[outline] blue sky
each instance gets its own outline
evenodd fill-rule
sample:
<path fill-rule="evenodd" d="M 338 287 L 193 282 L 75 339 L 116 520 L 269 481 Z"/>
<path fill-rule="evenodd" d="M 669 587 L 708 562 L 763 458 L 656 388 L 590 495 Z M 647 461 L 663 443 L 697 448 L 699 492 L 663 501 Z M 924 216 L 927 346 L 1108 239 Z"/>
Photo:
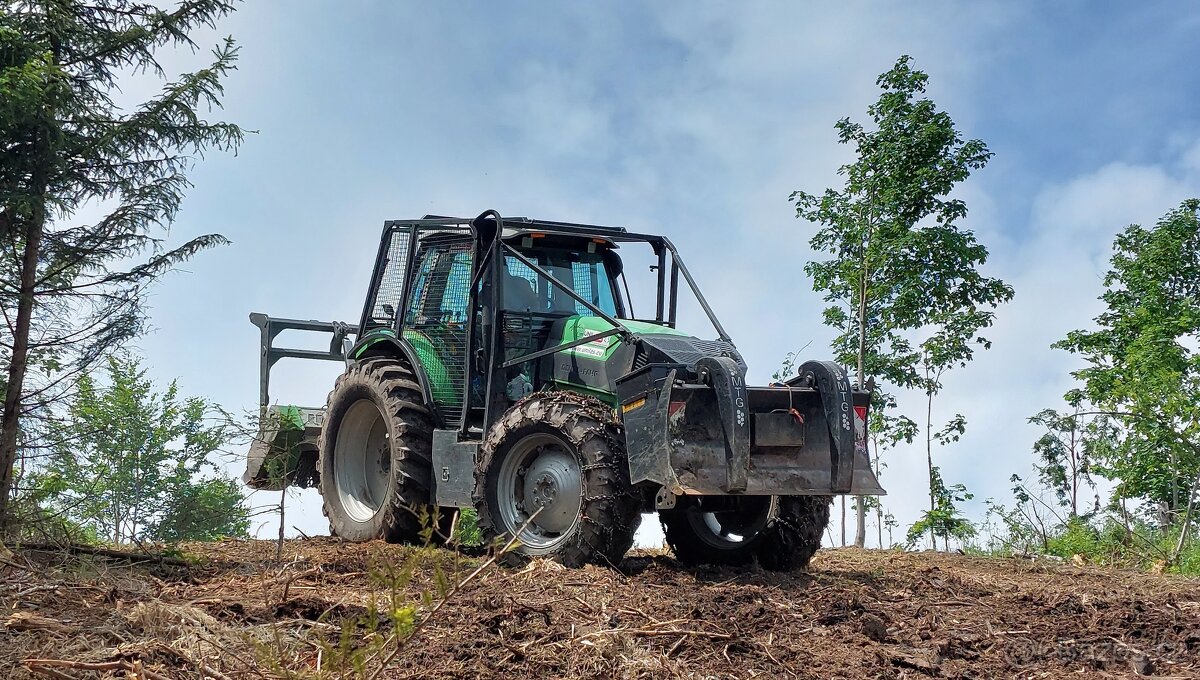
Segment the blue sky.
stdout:
<path fill-rule="evenodd" d="M 962 442 L 935 453 L 949 480 L 965 482 L 978 497 L 1008 500 L 1009 474 L 1028 473 L 1036 431 L 1025 418 L 1059 401 L 1076 361 L 1048 344 L 1094 317 L 1111 236 L 1130 221 L 1150 222 L 1187 196 L 1200 194 L 1200 8 L 1188 3 L 981 2 L 963 3 L 428 3 L 253 0 L 199 40 L 203 47 L 230 33 L 241 43 L 241 67 L 227 81 L 225 117 L 255 131 L 237 156 L 210 154 L 190 175 L 195 184 L 170 235 L 171 243 L 216 230 L 234 243 L 203 255 L 159 285 L 152 302 L 155 331 L 138 343 L 156 375 L 238 411 L 253 409 L 257 395 L 257 332 L 245 319 L 251 310 L 302 318 L 356 320 L 381 224 L 386 219 L 435 214 L 474 215 L 489 207 L 507 214 L 626 226 L 672 237 L 750 364 L 752 380 L 764 381 L 788 352 L 810 343 L 805 355 L 825 358 L 831 333 L 820 325 L 821 303 L 802 271 L 813 226 L 795 219 L 786 198 L 793 189 L 816 191 L 838 183 L 836 168 L 851 158 L 837 143 L 832 124 L 844 115 L 861 120 L 877 92 L 873 80 L 904 53 L 931 76 L 930 94 L 968 136 L 984 139 L 997 156 L 958 190 L 972 210 L 966 222 L 993 251 L 987 270 L 1014 285 L 1017 298 L 998 313 L 993 350 L 950 378 L 934 409 L 939 420 L 964 412 L 969 428 Z M 923 450 L 889 451 L 888 503 L 904 525 L 916 518 L 925 491 Z M 274 396 L 282 401 L 321 404 L 338 367 L 283 363 L 276 370 Z M 326 526 L 311 493 L 299 498 L 294 524 L 310 534 Z M 169 71 L 195 67 L 208 55 L 169 54 Z M 137 79 L 124 89 L 130 101 L 153 92 Z M 900 406 L 916 415 L 921 401 L 909 394 Z"/>

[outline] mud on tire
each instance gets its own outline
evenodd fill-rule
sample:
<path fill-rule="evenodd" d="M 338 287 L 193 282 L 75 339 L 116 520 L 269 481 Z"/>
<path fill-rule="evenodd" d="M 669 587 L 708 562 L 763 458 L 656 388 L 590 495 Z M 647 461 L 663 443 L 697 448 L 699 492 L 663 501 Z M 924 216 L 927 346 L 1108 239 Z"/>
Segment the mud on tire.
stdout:
<path fill-rule="evenodd" d="M 722 540 L 714 529 L 710 529 L 698 508 L 687 505 L 659 512 L 667 542 L 678 560 L 688 565 L 705 564 L 745 565 L 756 559 L 763 568 L 776 571 L 805 568 L 819 547 L 828 522 L 832 496 L 778 496 L 769 499 L 769 513 L 762 528 L 736 542 Z M 755 497 L 746 497 L 748 503 L 758 502 L 749 500 Z M 757 497 L 766 503 L 767 497 Z"/>
<path fill-rule="evenodd" d="M 530 523 L 523 537 L 530 538 L 529 545 L 523 542 L 501 559 L 504 563 L 515 566 L 534 556 L 550 557 L 569 567 L 577 567 L 590 563 L 615 566 L 632 545 L 634 534 L 641 520 L 640 506 L 630 487 L 622 426 L 616 421 L 611 408 L 594 399 L 567 392 L 539 392 L 524 398 L 503 415 L 488 432 L 481 447 L 475 473 L 474 505 L 485 544 L 506 544 L 525 522 L 519 521 L 533 512 L 503 510 L 500 504 L 520 501 L 502 492 L 500 480 L 506 457 L 520 455 L 524 441 L 558 442 L 556 450 L 570 455 L 578 465 L 579 483 L 579 502 L 576 520 L 559 534 L 544 541 L 540 537 L 541 528 Z"/>
<path fill-rule="evenodd" d="M 430 503 L 432 419 L 415 376 L 406 364 L 390 357 L 372 357 L 351 365 L 338 379 L 327 400 L 326 412 L 319 445 L 319 466 L 324 513 L 329 520 L 332 534 L 351 541 L 382 539 L 392 542 L 421 543 L 434 522 L 439 530 L 430 537 L 435 541 L 448 525 L 448 517 L 441 517 Z"/>

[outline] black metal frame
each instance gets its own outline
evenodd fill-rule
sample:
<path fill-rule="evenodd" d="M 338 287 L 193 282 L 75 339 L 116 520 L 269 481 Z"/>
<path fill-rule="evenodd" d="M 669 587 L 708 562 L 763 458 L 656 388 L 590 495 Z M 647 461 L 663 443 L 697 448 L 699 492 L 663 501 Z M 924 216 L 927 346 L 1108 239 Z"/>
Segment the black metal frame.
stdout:
<path fill-rule="evenodd" d="M 389 221 L 385 223 L 362 317 L 365 322 L 373 305 L 386 264 L 387 249 L 392 235 L 397 229 L 411 229 L 403 299 L 396 315 L 398 321 L 402 321 L 410 297 L 411 271 L 421 232 L 432 230 L 443 231 L 464 231 L 476 239 L 475 276 L 471 282 L 474 289 L 485 271 L 480 265 L 494 245 L 515 256 L 528 266 L 532 264 L 511 246 L 503 242 L 503 229 L 519 229 L 557 235 L 601 237 L 616 243 L 645 243 L 651 246 L 658 259 L 656 321 L 672 326 L 676 324 L 680 273 L 722 340 L 732 342 L 693 278 L 672 242 L 666 237 L 629 231 L 624 228 L 530 219 L 525 217 L 502 218 L 494 211 L 487 211 L 474 219 L 427 216 L 419 220 Z M 488 229 L 489 240 L 487 252 L 479 252 L 480 243 L 477 223 L 488 218 L 499 221 L 501 228 L 494 231 Z M 600 316 L 608 316 L 559 283 L 559 288 Z M 546 274 L 533 264 L 534 272 Z M 670 270 L 669 282 L 667 276 L 668 266 Z"/>
<path fill-rule="evenodd" d="M 269 387 L 271 367 L 282 358 L 293 358 L 340 361 L 345 360 L 344 341 L 350 334 L 358 334 L 359 329 L 343 322 L 321 322 L 317 321 L 274 318 L 262 313 L 251 313 L 249 317 L 251 322 L 260 329 L 260 410 L 266 408 L 270 401 Z M 276 336 L 284 330 L 296 330 L 312 332 L 331 333 L 332 337 L 328 351 L 275 347 L 273 343 Z"/>
<path fill-rule="evenodd" d="M 389 221 L 385 223 L 359 326 L 365 333 L 386 269 L 389 245 L 396 230 L 409 230 L 409 243 L 402 297 L 391 328 L 397 333 L 401 332 L 412 293 L 415 260 L 424 233 L 429 231 L 452 232 L 461 231 L 473 241 L 472 273 L 466 329 L 467 340 L 461 433 L 465 434 L 469 425 L 466 416 L 471 407 L 471 383 L 482 372 L 487 378 L 484 426 L 490 425 L 499 414 L 492 412 L 491 404 L 504 387 L 502 372 L 506 368 L 612 335 L 619 335 L 628 341 L 634 337 L 618 320 L 584 298 L 506 242 L 506 229 L 567 236 L 600 237 L 616 243 L 647 243 L 658 258 L 655 322 L 674 328 L 677 324 L 679 281 L 681 274 L 722 341 L 732 342 L 669 239 L 662 236 L 633 232 L 624 228 L 522 218 L 503 218 L 497 211 L 489 210 L 472 219 L 430 216 L 417 220 Z M 497 328 L 494 311 L 482 321 L 486 332 L 482 342 L 490 348 L 486 367 L 476 366 L 476 357 L 481 347 L 476 347 L 476 311 L 483 301 L 492 310 L 499 310 L 503 281 L 503 258 L 496 255 L 510 255 L 614 327 L 610 330 L 582 339 L 539 350 L 507 361 L 497 359 L 503 356 L 502 337 Z M 480 288 L 490 291 L 491 300 L 477 300 Z"/>
<path fill-rule="evenodd" d="M 399 339 L 409 308 L 418 248 L 428 232 L 460 232 L 473 240 L 472 273 L 466 327 L 467 339 L 461 433 L 467 432 L 472 380 L 482 369 L 488 380 L 484 426 L 490 425 L 499 414 L 491 411 L 495 396 L 504 390 L 503 371 L 509 367 L 616 334 L 629 341 L 635 337 L 619 320 L 585 299 L 505 241 L 507 229 L 558 235 L 604 238 L 615 243 L 647 243 L 657 256 L 657 288 L 655 322 L 674 327 L 677 323 L 679 280 L 681 274 L 722 340 L 733 343 L 699 289 L 670 240 L 662 236 L 633 232 L 624 228 L 522 218 L 504 218 L 492 209 L 473 219 L 431 216 L 415 220 L 389 220 L 384 225 L 359 324 L 279 319 L 256 313 L 250 319 L 261 330 L 260 405 L 265 407 L 269 400 L 269 369 L 281 358 L 346 360 L 341 344 L 351 333 L 359 340 L 370 330 L 384 326 L 372 323 L 372 312 L 387 269 L 390 243 L 397 232 L 407 230 L 409 239 L 401 296 L 390 327 Z M 498 255 L 510 255 L 614 327 L 610 330 L 503 361 L 502 336 L 495 321 L 502 297 L 503 258 Z M 273 347 L 273 341 L 281 331 L 291 329 L 334 334 L 329 352 Z M 477 299 L 479 289 L 490 290 L 491 318 L 484 318 L 488 363 L 482 368 L 475 364 L 480 347 L 476 347 L 476 313 L 481 301 Z M 486 276 L 490 285 L 479 286 Z"/>

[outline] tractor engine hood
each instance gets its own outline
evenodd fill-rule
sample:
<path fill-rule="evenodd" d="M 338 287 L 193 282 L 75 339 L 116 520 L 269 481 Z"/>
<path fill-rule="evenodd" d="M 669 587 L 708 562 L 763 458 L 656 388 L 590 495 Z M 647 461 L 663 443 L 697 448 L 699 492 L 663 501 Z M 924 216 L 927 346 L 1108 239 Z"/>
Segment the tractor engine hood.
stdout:
<path fill-rule="evenodd" d="M 649 322 L 619 319 L 620 325 L 634 334 L 634 345 L 631 349 L 637 349 L 637 364 L 658 363 L 681 364 L 693 369 L 697 361 L 705 357 L 724 356 L 731 358 L 745 370 L 746 364 L 733 344 L 722 340 L 702 340 L 668 326 Z M 550 338 L 561 343 L 567 343 L 610 330 L 611 326 L 606 320 L 595 316 L 573 316 L 562 320 L 556 324 Z M 565 350 L 560 353 L 608 361 L 621 347 L 628 345 L 617 337 L 609 336 Z"/>
<path fill-rule="evenodd" d="M 746 364 L 732 343 L 719 340 L 702 340 L 668 326 L 633 320 L 619 320 L 622 326 L 633 333 L 632 343 L 615 336 L 606 336 L 565 349 L 543 359 L 542 370 L 548 380 L 570 388 L 581 388 L 615 405 L 614 387 L 618 379 L 647 365 L 658 364 L 682 366 L 686 372 L 694 373 L 698 362 L 707 357 L 728 357 L 745 371 Z M 564 344 L 609 331 L 612 327 L 605 319 L 594 316 L 572 316 L 557 321 L 550 332 L 551 344 Z"/>
<path fill-rule="evenodd" d="M 635 361 L 636 364 L 680 364 L 695 372 L 698 361 L 708 357 L 726 357 L 732 359 L 741 369 L 743 373 L 747 370 L 747 365 L 733 344 L 720 340 L 703 340 L 679 333 L 639 335 L 641 352 Z"/>

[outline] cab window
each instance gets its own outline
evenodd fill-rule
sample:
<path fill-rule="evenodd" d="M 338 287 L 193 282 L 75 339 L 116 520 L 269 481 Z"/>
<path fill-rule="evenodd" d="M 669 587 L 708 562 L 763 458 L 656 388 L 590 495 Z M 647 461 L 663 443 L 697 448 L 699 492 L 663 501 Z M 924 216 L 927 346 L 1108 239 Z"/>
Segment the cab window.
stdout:
<path fill-rule="evenodd" d="M 534 262 L 581 297 L 610 315 L 618 316 L 618 308 L 614 294 L 613 283 L 600 253 L 582 253 L 566 250 L 542 249 L 521 252 L 526 257 Z M 507 256 L 505 260 L 506 276 L 505 308 L 518 311 L 525 310 L 542 313 L 592 315 L 588 308 L 512 256 Z"/>

